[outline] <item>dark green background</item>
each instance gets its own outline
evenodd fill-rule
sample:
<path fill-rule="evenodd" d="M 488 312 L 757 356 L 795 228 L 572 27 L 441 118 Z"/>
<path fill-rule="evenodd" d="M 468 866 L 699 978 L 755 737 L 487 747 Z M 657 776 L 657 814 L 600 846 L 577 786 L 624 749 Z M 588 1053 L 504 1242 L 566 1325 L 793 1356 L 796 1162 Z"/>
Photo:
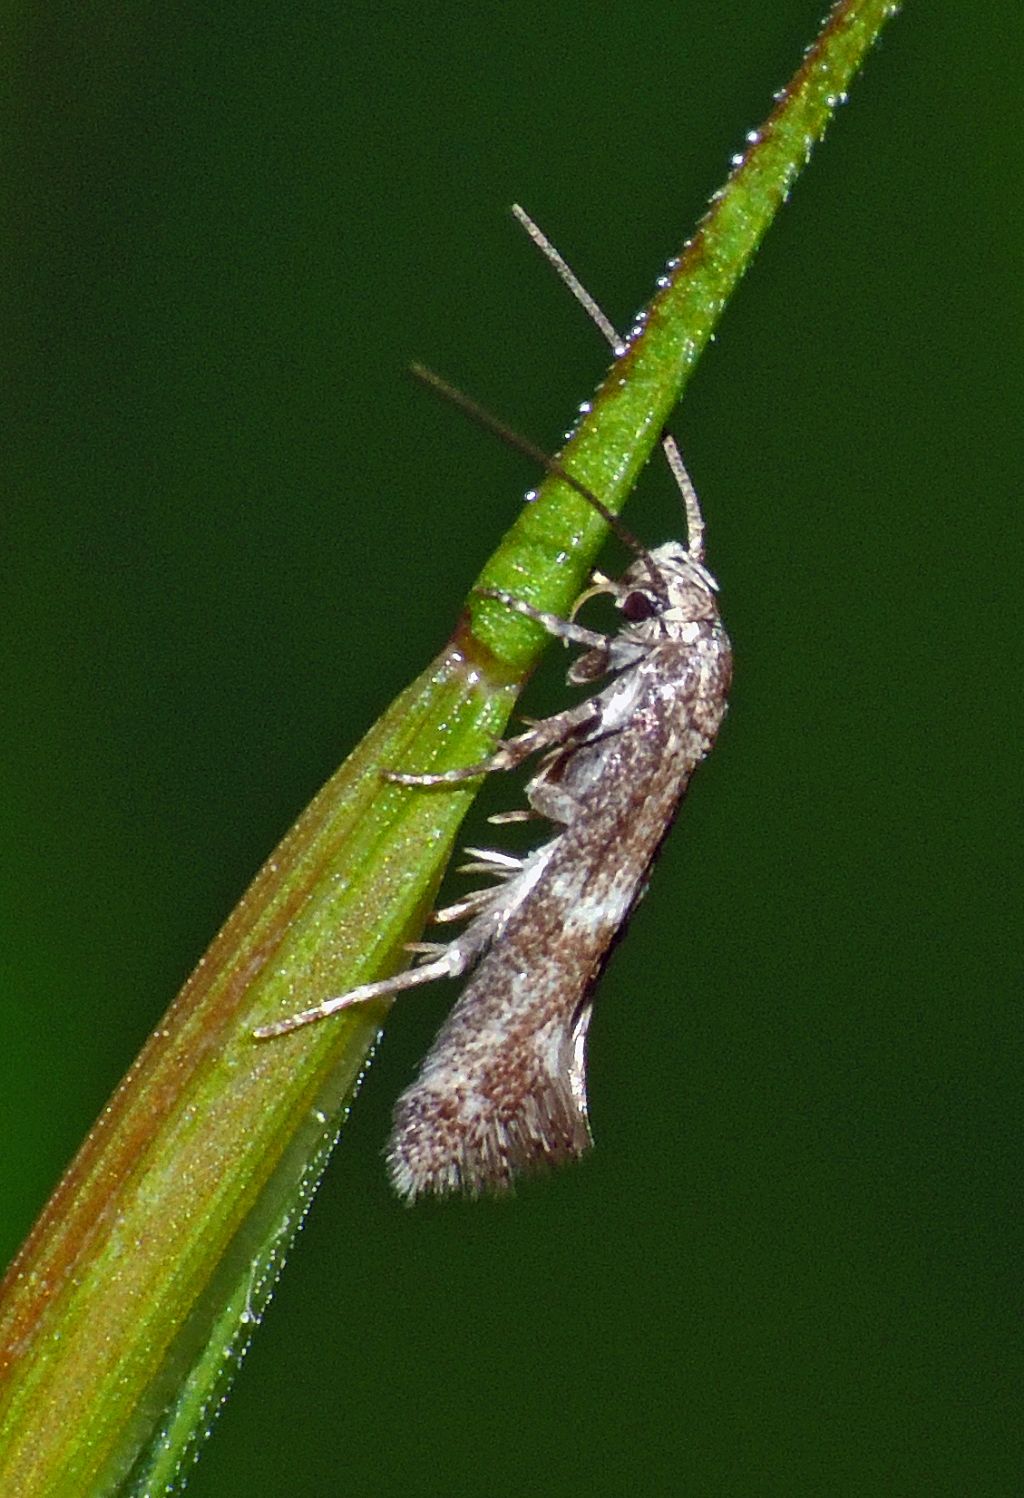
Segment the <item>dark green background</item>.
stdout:
<path fill-rule="evenodd" d="M 985 7 L 912 4 L 891 27 L 728 311 L 675 423 L 703 498 L 738 665 L 732 714 L 602 989 L 590 1060 L 596 1155 L 504 1203 L 402 1210 L 388 1195 L 379 1158 L 389 1110 L 451 995 L 402 1004 L 193 1488 L 195 1494 L 1008 1494 L 1018 1491 L 1015 1220 L 1018 780 L 1020 329 L 1018 58 Z M 413 387 L 402 368 L 421 357 L 550 446 L 604 369 L 602 344 L 505 214 L 513 198 L 530 207 L 618 322 L 627 323 L 815 30 L 822 0 L 645 5 L 312 6 L 28 7 L 8 21 L 14 83 L 3 176 L 3 737 L 2 1255 L 12 1252 L 91 1120 L 262 857 L 391 696 L 430 658 L 531 476 L 524 465 Z M 680 528 L 670 485 L 652 468 L 628 522 L 655 543 Z M 563 699 L 556 661 L 531 689 L 534 711 Z"/>

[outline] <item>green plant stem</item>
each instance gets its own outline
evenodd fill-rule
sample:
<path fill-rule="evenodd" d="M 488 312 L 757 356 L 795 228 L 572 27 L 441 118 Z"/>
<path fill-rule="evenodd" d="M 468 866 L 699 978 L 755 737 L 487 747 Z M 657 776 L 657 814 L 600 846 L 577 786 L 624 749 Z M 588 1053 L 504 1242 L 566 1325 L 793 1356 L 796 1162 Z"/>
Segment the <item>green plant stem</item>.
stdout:
<path fill-rule="evenodd" d="M 499 734 L 541 643 L 537 626 L 474 594 L 449 647 L 389 709 L 268 860 L 99 1119 L 12 1266 L 0 1293 L 0 1490 L 5 1498 L 166 1491 L 205 1434 L 228 1372 L 241 1353 L 319 1176 L 385 1009 L 369 1004 L 271 1043 L 253 1041 L 255 1026 L 391 970 L 423 922 L 471 791 L 425 795 L 381 781 L 380 766 L 419 768 L 474 762 Z M 885 0 L 848 0 L 838 5 L 663 284 L 564 450 L 562 462 L 616 511 L 630 492 L 734 286 L 893 5 Z M 578 592 L 606 528 L 567 484 L 549 476 L 486 566 L 476 586 L 507 589 L 546 609 L 564 612 Z"/>

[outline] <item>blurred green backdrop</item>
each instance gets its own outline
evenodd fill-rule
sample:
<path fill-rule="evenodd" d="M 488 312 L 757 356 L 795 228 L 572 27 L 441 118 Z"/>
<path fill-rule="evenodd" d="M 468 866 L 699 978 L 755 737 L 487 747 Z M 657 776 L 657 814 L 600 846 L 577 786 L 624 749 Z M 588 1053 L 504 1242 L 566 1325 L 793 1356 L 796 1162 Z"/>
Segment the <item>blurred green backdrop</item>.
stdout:
<path fill-rule="evenodd" d="M 704 503 L 738 665 L 732 714 L 602 989 L 590 1058 L 597 1153 L 580 1169 L 525 1187 L 514 1202 L 404 1211 L 389 1198 L 379 1158 L 391 1105 L 451 998 L 442 992 L 400 1005 L 269 1315 L 193 1481 L 194 1494 L 1008 1494 L 1019 1490 L 1012 1318 L 1019 1263 L 1010 1184 L 1019 1118 L 1015 869 L 1019 586 L 1020 190 L 1013 180 L 1020 47 L 979 12 L 942 0 L 894 22 L 731 307 L 676 423 Z M 13 1251 L 90 1122 L 263 856 L 381 708 L 442 642 L 465 590 L 533 477 L 524 465 L 413 387 L 403 366 L 421 357 L 550 447 L 605 367 L 601 341 L 506 216 L 514 198 L 538 217 L 615 319 L 626 324 L 815 31 L 822 0 L 750 4 L 325 6 L 268 4 L 9 9 L 2 267 L 4 776 L 1 1257 Z M 680 528 L 670 484 L 652 467 L 628 522 L 655 543 Z M 526 711 L 562 700 L 559 659 L 533 685 Z"/>

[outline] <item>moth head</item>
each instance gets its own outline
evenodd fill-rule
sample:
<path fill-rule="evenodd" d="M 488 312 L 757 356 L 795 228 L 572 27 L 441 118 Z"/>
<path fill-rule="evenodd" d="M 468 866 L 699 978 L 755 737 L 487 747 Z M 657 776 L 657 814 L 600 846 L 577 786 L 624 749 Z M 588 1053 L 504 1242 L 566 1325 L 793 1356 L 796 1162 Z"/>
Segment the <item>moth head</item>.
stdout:
<path fill-rule="evenodd" d="M 685 642 L 696 638 L 698 624 L 718 621 L 717 584 L 704 565 L 679 542 L 670 542 L 637 558 L 619 579 L 612 579 L 597 571 L 593 574 L 591 586 L 578 598 L 570 616 L 574 619 L 584 602 L 597 595 L 609 595 L 624 619 L 621 631 L 579 657 L 569 669 L 568 680 L 574 684 L 585 684 L 635 663 L 651 647 L 669 639 Z"/>
<path fill-rule="evenodd" d="M 716 597 L 717 583 L 702 562 L 696 560 L 681 542 L 668 542 L 632 564 L 618 581 L 606 585 L 632 633 L 643 639 L 654 641 L 676 626 L 718 618 Z"/>

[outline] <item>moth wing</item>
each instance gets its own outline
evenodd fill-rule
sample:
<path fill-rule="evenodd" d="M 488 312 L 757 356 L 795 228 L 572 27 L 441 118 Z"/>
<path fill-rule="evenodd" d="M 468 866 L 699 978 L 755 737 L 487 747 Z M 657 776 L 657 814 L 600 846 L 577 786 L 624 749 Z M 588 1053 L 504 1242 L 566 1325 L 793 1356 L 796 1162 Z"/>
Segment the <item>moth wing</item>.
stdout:
<path fill-rule="evenodd" d="M 621 920 L 621 913 L 578 925 L 549 888 L 548 898 L 508 923 L 502 937 L 480 963 L 440 1031 L 414 1083 L 398 1099 L 387 1155 L 390 1175 L 397 1192 L 411 1199 L 423 1193 L 447 1194 L 461 1190 L 473 1195 L 508 1189 L 520 1173 L 580 1157 L 591 1145 L 586 1090 L 586 1051 L 593 988 Z M 568 881 L 558 881 L 558 895 L 573 894 L 569 905 L 583 911 L 586 869 L 575 869 Z"/>

